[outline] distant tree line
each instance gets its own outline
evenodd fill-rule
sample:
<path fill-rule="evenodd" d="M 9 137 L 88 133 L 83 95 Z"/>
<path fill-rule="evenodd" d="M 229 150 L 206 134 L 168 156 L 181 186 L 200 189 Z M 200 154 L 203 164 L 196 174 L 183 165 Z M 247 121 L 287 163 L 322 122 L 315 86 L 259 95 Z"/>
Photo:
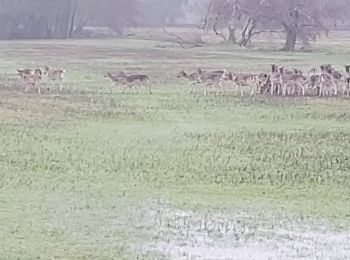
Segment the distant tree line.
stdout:
<path fill-rule="evenodd" d="M 196 17 L 192 22 L 204 30 L 210 30 L 227 42 L 246 47 L 250 45 L 256 35 L 267 32 L 279 32 L 285 36 L 285 42 L 283 50 L 292 51 L 296 48 L 297 41 L 302 43 L 303 48 L 308 48 L 311 41 L 315 40 L 322 34 L 326 34 L 331 30 L 338 28 L 338 24 L 350 23 L 350 0 L 0 0 L 0 39 L 47 38 L 69 38 L 82 35 L 84 27 L 107 27 L 117 34 L 122 34 L 125 28 L 147 26 L 160 27 L 176 25 L 177 18 Z"/>
<path fill-rule="evenodd" d="M 122 33 L 125 27 L 146 25 L 159 26 L 168 23 L 174 23 L 176 17 L 183 15 L 182 4 L 186 3 L 186 0 L 0 0 L 0 39 L 46 38 L 69 38 L 81 32 L 85 26 L 105 26 L 110 28 L 117 33 Z"/>

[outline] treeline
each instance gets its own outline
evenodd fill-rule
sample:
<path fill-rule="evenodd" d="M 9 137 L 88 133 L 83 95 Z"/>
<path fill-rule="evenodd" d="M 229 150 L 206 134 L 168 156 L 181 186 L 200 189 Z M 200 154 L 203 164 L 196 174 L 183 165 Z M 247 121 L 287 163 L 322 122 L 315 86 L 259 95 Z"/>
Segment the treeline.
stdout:
<path fill-rule="evenodd" d="M 125 27 L 147 25 L 160 26 L 164 23 L 170 23 L 174 21 L 175 17 L 183 15 L 182 10 L 182 6 L 187 0 L 0 0 L 0 39 L 52 38 L 69 38 L 80 34 L 85 26 L 103 26 L 108 27 L 117 33 L 122 33 Z"/>

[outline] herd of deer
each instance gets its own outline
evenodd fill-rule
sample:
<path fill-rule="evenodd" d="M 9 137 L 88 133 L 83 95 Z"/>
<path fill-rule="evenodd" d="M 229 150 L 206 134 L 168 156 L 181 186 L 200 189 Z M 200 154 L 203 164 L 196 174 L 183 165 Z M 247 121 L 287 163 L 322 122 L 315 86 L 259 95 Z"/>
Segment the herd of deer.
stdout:
<path fill-rule="evenodd" d="M 340 90 L 342 90 L 343 95 L 350 96 L 350 66 L 345 66 L 345 73 L 343 74 L 335 69 L 331 64 L 320 65 L 320 70 L 314 68 L 310 70 L 308 74 L 304 74 L 301 70 L 293 68 L 286 68 L 275 65 L 271 65 L 271 71 L 268 73 L 253 74 L 249 73 L 233 73 L 226 70 L 208 71 L 204 71 L 199 68 L 195 73 L 188 73 L 181 71 L 176 78 L 183 78 L 187 80 L 190 86 L 200 85 L 204 87 L 204 94 L 208 94 L 208 87 L 215 87 L 217 95 L 224 85 L 233 86 L 236 90 L 236 96 L 239 91 L 242 96 L 247 88 L 252 96 L 257 92 L 263 94 L 267 93 L 271 95 L 305 95 L 307 92 L 314 91 L 320 96 L 337 96 Z"/>
<path fill-rule="evenodd" d="M 25 68 L 27 69 L 17 69 L 18 74 L 20 77 L 21 82 L 26 92 L 32 87 L 34 87 L 40 94 L 41 90 L 41 80 L 42 82 L 44 76 L 47 76 L 47 82 L 52 82 L 50 83 L 55 84 L 55 82 L 59 82 L 60 86 L 60 91 L 62 91 L 63 86 L 63 82 L 65 71 L 64 69 L 51 67 L 49 66 L 45 66 L 44 69 L 39 68 L 33 69 Z"/>
<path fill-rule="evenodd" d="M 247 89 L 253 97 L 256 93 L 287 96 L 288 95 L 304 95 L 312 91 L 316 92 L 318 96 L 337 96 L 341 90 L 344 96 L 350 96 L 350 65 L 345 67 L 345 74 L 338 71 L 330 64 L 320 65 L 320 70 L 313 68 L 306 75 L 300 70 L 293 68 L 287 68 L 275 65 L 271 65 L 271 71 L 267 73 L 254 74 L 248 73 L 233 73 L 226 70 L 204 71 L 200 68 L 194 73 L 188 73 L 181 71 L 177 76 L 178 79 L 182 78 L 188 81 L 188 86 L 203 86 L 204 94 L 207 95 L 209 88 L 215 88 L 217 94 L 226 86 L 233 86 L 236 90 L 236 95 L 239 93 L 243 96 Z M 48 82 L 60 82 L 60 90 L 62 90 L 65 71 L 64 69 L 56 68 L 45 66 L 44 70 L 40 69 L 17 69 L 26 91 L 28 91 L 29 87 L 34 87 L 40 94 L 40 82 L 46 74 Z M 108 72 L 106 77 L 112 80 L 116 84 L 124 86 L 123 93 L 127 89 L 131 90 L 133 88 L 137 91 L 139 86 L 147 87 L 151 95 L 152 91 L 149 76 L 141 74 L 127 75 L 123 72 L 113 74 Z"/>

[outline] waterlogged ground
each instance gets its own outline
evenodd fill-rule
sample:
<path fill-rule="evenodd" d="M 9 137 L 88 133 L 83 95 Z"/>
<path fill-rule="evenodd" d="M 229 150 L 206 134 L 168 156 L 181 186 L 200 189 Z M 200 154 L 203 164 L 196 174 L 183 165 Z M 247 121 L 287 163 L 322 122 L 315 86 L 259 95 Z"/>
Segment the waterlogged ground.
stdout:
<path fill-rule="evenodd" d="M 350 254 L 350 233 L 335 228 L 327 223 L 317 222 L 292 215 L 282 209 L 278 212 L 273 213 L 268 211 L 259 212 L 240 209 L 225 210 L 221 209 L 191 210 L 180 210 L 158 202 L 150 208 L 150 204 L 145 204 L 143 209 L 137 209 L 142 215 L 148 217 L 144 226 L 149 228 L 149 235 L 152 239 L 147 243 L 141 242 L 142 246 L 136 251 L 141 251 L 140 257 L 176 259 L 348 259 Z M 145 221 L 142 217 L 140 222 Z"/>
<path fill-rule="evenodd" d="M 330 62 L 329 57 L 322 52 L 325 43 L 316 46 L 317 53 L 300 53 L 293 55 L 276 52 L 265 52 L 224 47 L 209 47 L 184 50 L 170 43 L 134 40 L 108 40 L 78 41 L 0 42 L 0 49 L 12 54 L 11 58 L 2 51 L 0 66 L 4 72 L 0 80 L 0 246 L 0 259 L 350 259 L 350 154 L 350 100 L 338 98 L 319 99 L 310 97 L 306 98 L 236 97 L 229 91 L 219 96 L 204 97 L 201 93 L 189 94 L 187 89 L 174 79 L 177 71 L 183 68 L 195 68 L 199 64 L 205 68 L 220 68 L 224 66 L 238 67 L 243 71 L 267 69 L 272 61 L 304 68 L 320 63 Z M 66 68 L 68 85 L 62 93 L 44 88 L 40 96 L 34 93 L 24 94 L 12 73 L 19 66 L 39 65 L 57 63 Z M 140 95 L 129 93 L 123 95 L 103 77 L 107 70 L 147 71 L 153 78 L 154 94 L 149 96 L 145 89 Z M 350 60 L 350 50 L 344 45 L 341 50 L 333 52 L 334 64 Z M 220 62 L 212 63 L 215 56 L 221 56 Z M 60 45 L 52 52 L 51 47 Z"/>

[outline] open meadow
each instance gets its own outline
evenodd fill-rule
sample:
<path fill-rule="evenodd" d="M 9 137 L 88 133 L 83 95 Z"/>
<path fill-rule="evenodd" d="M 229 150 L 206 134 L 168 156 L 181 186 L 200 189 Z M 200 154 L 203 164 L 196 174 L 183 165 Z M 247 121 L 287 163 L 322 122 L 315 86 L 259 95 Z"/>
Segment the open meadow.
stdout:
<path fill-rule="evenodd" d="M 331 63 L 341 70 L 350 62 L 350 36 L 331 35 L 329 39 L 317 43 L 313 52 L 303 53 L 287 53 L 256 48 L 248 50 L 232 46 L 218 45 L 184 49 L 175 43 L 137 39 L 7 41 L 0 43 L 0 259 L 277 259 L 350 259 L 350 99 L 339 97 L 272 97 L 268 95 L 238 97 L 229 92 L 204 96 L 202 92 L 189 93 L 189 88 L 175 77 L 180 70 L 194 71 L 198 66 L 208 69 L 226 69 L 243 72 L 268 72 L 272 63 L 294 66 L 305 71 L 324 63 Z M 16 75 L 16 68 L 42 66 L 47 64 L 66 68 L 64 91 L 42 89 L 42 93 L 24 93 Z M 105 77 L 107 72 L 121 70 L 133 73 L 145 73 L 150 76 L 153 88 L 152 96 L 144 88 L 138 93 L 124 93 Z"/>

